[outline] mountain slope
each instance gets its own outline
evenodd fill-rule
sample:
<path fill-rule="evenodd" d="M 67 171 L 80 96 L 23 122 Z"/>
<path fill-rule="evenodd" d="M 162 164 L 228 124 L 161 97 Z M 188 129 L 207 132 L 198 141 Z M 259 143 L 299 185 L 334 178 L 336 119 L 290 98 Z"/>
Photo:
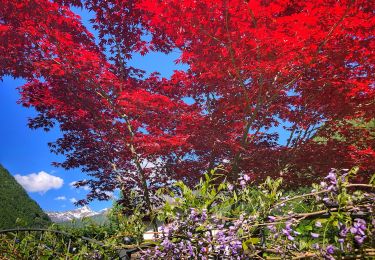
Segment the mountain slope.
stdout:
<path fill-rule="evenodd" d="M 26 226 L 41 227 L 46 225 L 50 223 L 50 219 L 43 211 L 35 201 L 31 199 L 27 193 L 23 188 L 7 170 L 0 164 L 0 230 L 2 229 L 13 228 L 17 226 L 16 221 L 18 219 L 20 219 L 22 224 Z"/>

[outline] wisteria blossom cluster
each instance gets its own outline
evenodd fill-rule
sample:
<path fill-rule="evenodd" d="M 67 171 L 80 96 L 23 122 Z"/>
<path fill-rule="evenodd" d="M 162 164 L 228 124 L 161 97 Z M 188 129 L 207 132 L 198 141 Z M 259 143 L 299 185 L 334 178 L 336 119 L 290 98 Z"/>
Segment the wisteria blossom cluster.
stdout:
<path fill-rule="evenodd" d="M 366 221 L 362 219 L 358 218 L 356 218 L 355 221 L 350 229 L 350 231 L 354 236 L 355 241 L 359 244 L 359 245 L 363 243 L 366 238 Z"/>
<path fill-rule="evenodd" d="M 144 252 L 143 259 L 158 259 L 167 257 L 169 259 L 180 259 L 184 257 L 192 257 L 202 259 L 207 259 L 211 255 L 217 255 L 231 257 L 235 257 L 242 260 L 243 252 L 241 239 L 238 235 L 238 231 L 244 222 L 243 218 L 234 221 L 228 226 L 221 219 L 210 216 L 209 220 L 206 208 L 199 212 L 195 208 L 191 208 L 190 213 L 186 216 L 178 216 L 175 221 L 161 227 L 160 232 L 160 245 L 148 250 Z"/>
<path fill-rule="evenodd" d="M 295 196 L 284 194 L 279 187 L 281 180 L 273 181 L 269 179 L 263 184 L 256 186 L 252 186 L 249 176 L 241 176 L 237 184 L 222 183 L 218 188 L 217 183 L 204 182 L 197 186 L 196 190 L 180 195 L 178 208 L 173 218 L 169 218 L 169 222 L 162 227 L 156 246 L 143 251 L 143 259 L 158 259 L 162 258 L 175 259 L 187 258 L 208 259 L 215 257 L 222 259 L 249 259 L 267 254 L 289 257 L 301 254 L 328 259 L 335 259 L 336 254 L 351 254 L 355 248 L 374 247 L 374 215 L 375 195 L 371 192 L 374 184 L 355 184 L 347 182 L 353 172 L 348 170 L 339 170 L 332 169 L 327 176 L 319 185 L 315 185 L 309 193 Z M 354 190 L 355 194 L 348 191 L 348 188 L 365 188 L 365 191 Z M 300 204 L 304 207 L 302 212 L 296 209 Z M 362 217 L 354 217 L 360 213 Z"/>
<path fill-rule="evenodd" d="M 328 175 L 324 178 L 325 180 L 320 183 L 321 188 L 326 189 L 330 193 L 326 193 L 324 197 L 322 199 L 324 203 L 328 206 L 337 206 L 335 197 L 338 195 L 339 191 L 339 185 L 343 182 L 345 182 L 345 178 L 348 173 L 347 169 L 341 170 L 344 172 L 343 173 L 340 177 L 340 179 L 338 179 L 337 172 L 335 169 L 331 169 L 331 170 Z"/>

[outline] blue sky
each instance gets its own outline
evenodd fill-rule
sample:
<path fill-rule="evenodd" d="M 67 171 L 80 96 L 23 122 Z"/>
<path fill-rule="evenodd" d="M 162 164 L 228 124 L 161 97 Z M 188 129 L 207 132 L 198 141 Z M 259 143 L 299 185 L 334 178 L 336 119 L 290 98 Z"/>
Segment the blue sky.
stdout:
<path fill-rule="evenodd" d="M 0 118 L 1 122 L 0 133 L 0 162 L 27 189 L 30 196 L 39 203 L 44 210 L 51 211 L 61 211 L 75 208 L 73 202 L 85 197 L 88 192 L 84 189 L 78 189 L 71 187 L 71 183 L 75 181 L 85 179 L 85 174 L 81 173 L 79 169 L 67 171 L 60 168 L 53 167 L 51 163 L 55 161 L 62 161 L 64 157 L 55 155 L 50 152 L 47 143 L 54 141 L 60 136 L 60 130 L 56 128 L 49 132 L 45 132 L 41 129 L 34 130 L 27 128 L 27 119 L 36 115 L 35 109 L 29 108 L 25 108 L 18 104 L 19 94 L 16 88 L 26 83 L 21 79 L 14 79 L 11 77 L 4 77 L 3 82 L 0 81 Z M 175 69 L 184 69 L 182 65 L 177 65 L 173 62 L 178 58 L 178 53 L 174 51 L 171 55 L 167 55 L 160 53 L 151 53 L 145 56 L 136 54 L 130 62 L 130 65 L 144 70 L 149 73 L 157 70 L 163 77 L 169 77 Z M 89 206 L 94 210 L 99 210 L 112 205 L 114 201 L 103 202 L 93 201 Z M 92 15 L 83 10 L 74 9 L 82 18 L 84 24 L 90 28 L 88 21 Z"/>

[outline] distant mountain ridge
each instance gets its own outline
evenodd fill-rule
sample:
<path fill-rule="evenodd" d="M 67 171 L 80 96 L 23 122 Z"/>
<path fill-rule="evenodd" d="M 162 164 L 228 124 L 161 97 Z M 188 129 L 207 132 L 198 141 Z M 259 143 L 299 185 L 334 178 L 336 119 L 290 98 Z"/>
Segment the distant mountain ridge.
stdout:
<path fill-rule="evenodd" d="M 31 199 L 27 193 L 24 189 L 6 169 L 0 164 L 0 229 L 4 229 L 13 228 L 21 226 L 38 227 L 42 227 L 46 226 L 51 223 L 49 218 L 35 201 Z"/>
<path fill-rule="evenodd" d="M 46 213 L 50 218 L 53 222 L 59 223 L 64 222 L 68 222 L 74 220 L 79 220 L 83 218 L 90 217 L 90 218 L 99 216 L 103 216 L 106 215 L 109 210 L 107 208 L 97 212 L 92 210 L 92 209 L 87 206 L 86 206 L 72 210 L 57 212 L 46 212 Z"/>

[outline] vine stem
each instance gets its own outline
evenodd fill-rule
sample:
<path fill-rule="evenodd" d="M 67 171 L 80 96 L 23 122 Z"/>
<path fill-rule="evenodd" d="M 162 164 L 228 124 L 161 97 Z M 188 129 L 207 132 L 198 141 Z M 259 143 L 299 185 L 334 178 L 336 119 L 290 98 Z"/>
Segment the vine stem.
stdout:
<path fill-rule="evenodd" d="M 285 203 L 296 199 L 303 198 L 311 196 L 319 195 L 320 194 L 329 192 L 331 191 L 326 189 L 324 190 L 318 191 L 296 196 L 282 201 L 275 204 L 274 207 L 278 206 Z M 375 186 L 374 186 L 370 184 L 362 184 L 357 183 L 353 184 L 343 185 L 343 187 L 347 188 L 354 187 L 371 188 L 375 188 Z"/>
<path fill-rule="evenodd" d="M 338 211 L 340 209 L 338 208 L 333 208 L 329 209 L 317 211 L 306 213 L 295 214 L 290 216 L 279 218 L 274 222 L 270 222 L 255 224 L 248 224 L 245 226 L 252 227 L 266 226 L 273 225 L 284 224 L 286 220 L 288 220 L 294 218 L 298 221 L 300 221 L 306 218 L 314 216 L 318 216 L 326 213 Z M 358 205 L 354 206 L 349 206 L 341 208 L 342 209 L 350 210 L 356 207 L 365 206 L 363 205 Z M 242 237 L 244 238 L 248 237 L 246 236 Z"/>

